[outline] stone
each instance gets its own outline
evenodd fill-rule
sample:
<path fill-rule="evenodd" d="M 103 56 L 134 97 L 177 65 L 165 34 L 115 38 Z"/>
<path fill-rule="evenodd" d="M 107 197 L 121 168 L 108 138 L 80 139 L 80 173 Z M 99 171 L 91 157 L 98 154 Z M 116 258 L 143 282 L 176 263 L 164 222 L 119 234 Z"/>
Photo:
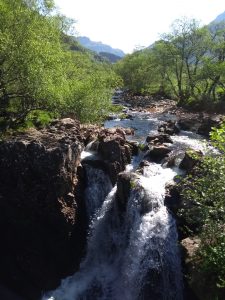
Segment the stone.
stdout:
<path fill-rule="evenodd" d="M 209 135 L 212 129 L 212 127 L 216 127 L 216 128 L 220 126 L 222 123 L 220 118 L 218 117 L 219 118 L 213 117 L 215 118 L 211 117 L 207 117 L 209 118 L 204 118 L 202 121 L 202 123 L 199 127 L 197 131 L 197 133 L 203 135 L 207 137 L 209 137 Z"/>
<path fill-rule="evenodd" d="M 151 148 L 151 150 L 147 151 L 145 155 L 145 158 L 149 158 L 152 160 L 150 161 L 159 162 L 167 156 L 171 151 L 171 149 L 164 145 L 156 145 Z"/>
<path fill-rule="evenodd" d="M 135 173 L 131 173 L 123 172 L 118 175 L 117 188 L 116 197 L 116 201 L 119 213 L 122 214 L 126 211 L 127 203 L 129 198 L 133 183 L 138 179 L 138 177 Z"/>
<path fill-rule="evenodd" d="M 196 132 L 201 124 L 201 119 L 196 116 L 192 117 L 185 117 L 178 120 L 178 126 L 179 126 L 181 130 L 189 131 L 193 131 Z"/>
<path fill-rule="evenodd" d="M 117 179 L 117 175 L 124 170 L 125 170 L 126 165 L 131 162 L 131 157 L 134 147 L 131 143 L 127 143 L 123 134 L 116 131 L 116 133 L 115 134 L 111 133 L 107 130 L 103 131 L 105 132 L 100 132 L 99 135 L 99 142 L 98 153 L 101 157 L 108 165 L 108 167 L 109 175 L 113 185 L 115 184 Z"/>
<path fill-rule="evenodd" d="M 163 133 L 171 135 L 178 134 L 180 130 L 179 129 L 177 126 L 175 121 L 170 120 L 164 123 L 159 126 L 158 131 Z"/>
<path fill-rule="evenodd" d="M 84 252 L 85 242 L 86 218 L 82 198 L 83 193 L 77 170 L 80 165 L 80 154 L 83 148 L 80 133 L 79 123 L 71 119 L 65 119 L 60 121 L 56 121 L 52 127 L 38 131 L 33 129 L 0 142 L 0 234 L 1 238 L 0 257 L 0 277 L 2 284 L 26 299 L 40 299 L 42 290 L 55 289 L 59 284 L 61 279 L 77 270 Z"/>
<path fill-rule="evenodd" d="M 201 161 L 201 156 L 202 158 L 203 154 L 201 151 L 198 151 L 190 149 L 186 151 L 184 157 L 179 166 L 182 170 L 183 169 L 188 173 L 190 173 L 197 164 Z"/>
<path fill-rule="evenodd" d="M 155 144 L 159 143 L 163 144 L 164 143 L 173 143 L 172 139 L 171 139 L 170 135 L 166 134 L 156 134 L 158 135 L 153 135 L 147 136 L 146 141 L 146 143 L 151 143 Z"/>

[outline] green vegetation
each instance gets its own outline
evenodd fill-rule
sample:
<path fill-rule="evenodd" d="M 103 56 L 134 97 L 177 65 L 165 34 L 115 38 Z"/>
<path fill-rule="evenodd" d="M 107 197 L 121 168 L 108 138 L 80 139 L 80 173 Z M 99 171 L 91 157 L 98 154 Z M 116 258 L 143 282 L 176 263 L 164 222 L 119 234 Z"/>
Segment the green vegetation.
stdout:
<path fill-rule="evenodd" d="M 71 20 L 55 13 L 53 0 L 0 0 L 0 123 L 2 128 L 15 128 L 26 122 L 30 123 L 35 110 L 37 115 L 43 112 L 50 112 L 50 115 L 64 116 L 72 114 L 83 122 L 100 121 L 110 107 L 110 101 L 112 90 L 118 83 L 118 78 L 113 71 L 109 63 L 97 60 L 91 52 L 86 51 L 76 42 L 66 34 L 72 24 Z M 47 117 L 43 118 L 43 113 L 40 121 L 46 122 Z"/>
<path fill-rule="evenodd" d="M 195 172 L 195 176 L 190 176 L 184 181 L 183 197 L 185 202 L 190 204 L 185 208 L 178 211 L 179 216 L 185 219 L 190 231 L 188 232 L 200 237 L 201 243 L 199 249 L 196 254 L 193 261 L 199 273 L 201 279 L 209 293 L 209 299 L 222 299 L 225 289 L 225 138 L 225 128 L 224 124 L 221 128 L 212 130 L 211 137 L 215 144 L 221 150 L 221 155 L 206 156 Z"/>
<path fill-rule="evenodd" d="M 127 56 L 116 64 L 115 69 L 118 74 L 123 78 L 124 85 L 136 94 L 158 94 L 162 96 L 167 96 L 178 100 L 178 105 L 188 105 L 202 107 L 214 107 L 218 105 L 225 107 L 225 23 L 214 24 L 210 26 L 200 27 L 195 20 L 184 19 L 174 21 L 170 34 L 163 34 L 161 38 L 150 47 Z"/>

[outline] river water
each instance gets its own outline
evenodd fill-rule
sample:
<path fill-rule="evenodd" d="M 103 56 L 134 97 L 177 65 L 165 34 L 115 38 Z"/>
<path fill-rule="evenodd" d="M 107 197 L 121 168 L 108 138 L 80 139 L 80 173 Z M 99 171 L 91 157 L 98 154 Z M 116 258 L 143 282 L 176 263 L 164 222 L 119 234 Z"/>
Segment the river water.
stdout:
<path fill-rule="evenodd" d="M 165 187 L 176 175 L 181 173 L 178 167 L 166 168 L 159 164 L 152 163 L 144 168 L 143 175 L 135 175 L 135 169 L 143 157 L 143 152 L 127 167 L 127 172 L 134 172 L 133 186 L 122 216 L 116 201 L 117 186 L 112 187 L 109 178 L 102 170 L 86 167 L 87 179 L 87 187 L 85 192 L 86 204 L 90 221 L 87 253 L 80 267 L 80 271 L 63 280 L 59 288 L 43 297 L 43 300 L 152 300 L 183 300 L 181 263 L 177 240 L 177 232 L 175 220 L 164 205 Z M 130 127 L 135 128 L 135 134 L 131 139 L 139 142 L 144 143 L 146 136 L 157 132 L 158 125 L 164 120 L 174 118 L 170 115 L 142 113 L 130 111 L 133 120 L 123 120 L 117 119 L 105 122 L 105 127 L 110 128 L 115 126 Z M 204 152 L 206 148 L 205 143 L 199 135 L 184 131 L 177 135 L 172 137 L 173 141 L 171 148 L 175 151 L 190 147 Z M 84 158 L 94 155 L 87 150 L 82 154 Z"/>

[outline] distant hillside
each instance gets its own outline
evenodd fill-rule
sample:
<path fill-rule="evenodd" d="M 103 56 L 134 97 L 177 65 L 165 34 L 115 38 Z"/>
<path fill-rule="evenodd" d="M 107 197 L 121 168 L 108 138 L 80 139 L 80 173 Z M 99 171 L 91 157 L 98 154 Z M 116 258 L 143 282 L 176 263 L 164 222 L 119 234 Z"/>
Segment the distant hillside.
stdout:
<path fill-rule="evenodd" d="M 111 62 L 111 63 L 115 63 L 121 59 L 123 57 L 107 52 L 100 52 L 99 55 L 105 59 Z"/>
<path fill-rule="evenodd" d="M 108 45 L 104 44 L 101 42 L 96 42 L 91 40 L 87 37 L 81 36 L 83 37 L 77 37 L 77 39 L 81 45 L 89 49 L 98 53 L 102 52 L 106 53 L 110 53 L 115 55 L 121 58 L 121 57 L 125 56 L 125 54 L 122 50 L 118 49 L 115 49 Z"/>
<path fill-rule="evenodd" d="M 218 23 L 224 21 L 225 21 L 225 10 L 224 12 L 217 16 L 215 20 L 212 21 Z"/>

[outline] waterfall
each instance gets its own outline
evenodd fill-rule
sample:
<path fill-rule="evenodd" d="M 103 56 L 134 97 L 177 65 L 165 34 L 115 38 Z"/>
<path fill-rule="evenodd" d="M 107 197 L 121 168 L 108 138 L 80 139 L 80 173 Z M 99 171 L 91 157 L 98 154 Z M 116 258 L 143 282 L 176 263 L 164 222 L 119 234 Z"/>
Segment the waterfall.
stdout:
<path fill-rule="evenodd" d="M 162 167 L 154 163 L 150 167 L 145 167 L 143 176 L 139 176 L 132 184 L 131 192 L 127 202 L 125 211 L 121 212 L 119 208 L 117 196 L 117 187 L 112 188 L 110 192 L 103 201 L 103 193 L 100 188 L 104 186 L 99 178 L 103 175 L 98 169 L 98 176 L 93 174 L 96 170 L 89 168 L 87 177 L 89 181 L 86 196 L 87 206 L 91 215 L 99 207 L 91 222 L 86 257 L 80 267 L 80 271 L 63 280 L 60 287 L 42 299 L 47 300 L 143 300 L 147 299 L 156 300 L 182 300 L 182 286 L 180 260 L 177 242 L 177 234 L 175 221 L 165 207 L 163 202 L 165 194 L 165 184 L 177 174 L 174 170 Z"/>
<path fill-rule="evenodd" d="M 85 169 L 87 186 L 85 190 L 85 199 L 87 215 L 88 215 L 89 219 L 91 219 L 97 211 L 102 205 L 106 197 L 112 188 L 112 185 L 109 177 L 103 170 L 96 168 L 93 167 L 87 164 L 83 164 Z"/>

